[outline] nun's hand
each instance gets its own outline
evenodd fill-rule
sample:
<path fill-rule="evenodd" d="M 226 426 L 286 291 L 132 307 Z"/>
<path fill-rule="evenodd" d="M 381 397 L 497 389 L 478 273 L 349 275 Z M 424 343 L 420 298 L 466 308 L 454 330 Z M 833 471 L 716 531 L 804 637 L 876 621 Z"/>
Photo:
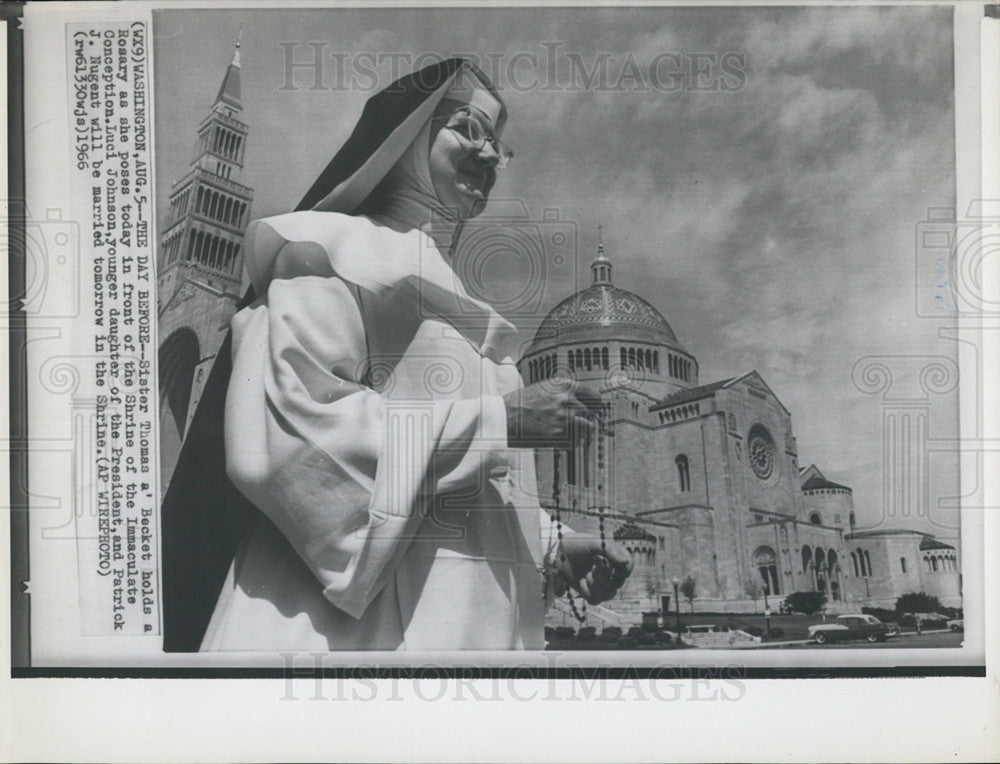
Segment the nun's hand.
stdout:
<path fill-rule="evenodd" d="M 556 561 L 556 569 L 567 583 L 588 603 L 594 605 L 611 599 L 625 582 L 632 570 L 632 556 L 618 543 L 608 540 L 603 550 L 599 538 L 582 534 L 571 534 L 561 540 L 561 552 Z"/>
<path fill-rule="evenodd" d="M 593 428 L 593 417 L 601 411 L 601 401 L 599 393 L 593 388 L 580 384 L 560 384 L 550 381 L 533 384 L 504 396 L 507 418 L 508 446 L 515 448 L 568 447 L 573 433 L 587 432 Z"/>

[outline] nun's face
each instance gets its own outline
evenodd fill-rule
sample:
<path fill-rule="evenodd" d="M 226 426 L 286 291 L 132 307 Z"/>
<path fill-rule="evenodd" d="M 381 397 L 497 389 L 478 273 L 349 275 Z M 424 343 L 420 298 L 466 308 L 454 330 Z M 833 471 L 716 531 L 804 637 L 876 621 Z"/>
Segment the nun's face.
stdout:
<path fill-rule="evenodd" d="M 437 198 L 444 206 L 457 211 L 460 219 L 466 219 L 479 213 L 484 206 L 496 178 L 496 168 L 499 158 L 490 141 L 477 148 L 468 140 L 467 132 L 449 126 L 452 122 L 445 120 L 432 141 L 429 158 L 430 173 Z M 465 111 L 479 121 L 489 134 L 493 135 L 495 128 L 487 116 L 473 107 Z"/>

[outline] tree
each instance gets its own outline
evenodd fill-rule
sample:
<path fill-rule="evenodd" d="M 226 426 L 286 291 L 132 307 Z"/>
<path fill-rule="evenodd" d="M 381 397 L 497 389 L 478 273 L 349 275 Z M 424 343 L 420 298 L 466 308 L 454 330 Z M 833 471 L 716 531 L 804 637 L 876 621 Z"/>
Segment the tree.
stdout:
<path fill-rule="evenodd" d="M 744 587 L 745 594 L 753 600 L 756 608 L 756 603 L 764 594 L 763 584 L 759 577 L 751 575 Z"/>
<path fill-rule="evenodd" d="M 696 580 L 691 576 L 687 576 L 682 582 L 679 587 L 680 591 L 687 600 L 692 613 L 693 613 L 693 600 L 696 595 Z"/>
<path fill-rule="evenodd" d="M 928 613 L 933 613 L 938 612 L 943 608 L 937 597 L 929 595 L 924 592 L 914 592 L 902 595 L 897 600 L 895 606 L 897 613 L 905 614 Z"/>
<path fill-rule="evenodd" d="M 658 578 L 651 572 L 647 572 L 644 581 L 644 589 L 647 596 L 650 600 L 652 610 L 656 610 L 656 599 L 658 598 L 660 591 L 660 584 Z"/>
<path fill-rule="evenodd" d="M 798 612 L 807 615 L 813 615 L 824 607 L 827 601 L 825 593 L 817 591 L 803 591 L 790 593 L 785 598 L 785 604 L 787 608 L 794 612 Z"/>

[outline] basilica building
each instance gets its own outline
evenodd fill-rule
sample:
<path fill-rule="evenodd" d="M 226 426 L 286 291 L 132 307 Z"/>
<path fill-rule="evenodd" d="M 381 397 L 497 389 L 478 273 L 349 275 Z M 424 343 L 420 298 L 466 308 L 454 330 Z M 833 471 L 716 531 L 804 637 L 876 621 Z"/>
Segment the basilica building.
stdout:
<path fill-rule="evenodd" d="M 612 264 L 601 248 L 591 266 L 592 285 L 560 302 L 545 318 L 519 366 L 526 383 L 574 378 L 602 389 L 607 409 L 604 428 L 575 440 L 571 449 L 537 452 L 541 504 L 571 528 L 612 535 L 632 552 L 636 569 L 618 599 L 605 605 L 629 619 L 660 604 L 660 595 L 673 595 L 673 580 L 695 579 L 694 610 L 759 609 L 765 593 L 772 608 L 787 593 L 806 590 L 825 591 L 832 610 L 855 610 L 864 604 L 891 607 L 900 594 L 923 590 L 949 605 L 961 605 L 959 562 L 955 548 L 925 533 L 906 529 L 857 530 L 851 488 L 829 481 L 815 465 L 800 466 L 790 413 L 757 371 L 704 384 L 696 357 L 681 343 L 664 317 L 647 300 L 613 285 Z M 168 212 L 161 224 L 157 257 L 160 410 L 162 487 L 166 487 L 205 383 L 240 300 L 244 234 L 250 218 L 255 189 L 241 183 L 250 131 L 242 116 L 240 44 L 238 40 L 217 93 L 194 131 L 196 140 L 189 168 L 171 186 Z"/>
<path fill-rule="evenodd" d="M 945 605 L 961 605 L 956 549 L 923 533 L 910 530 L 857 531 L 852 489 L 828 480 L 816 465 L 800 466 L 791 413 L 757 371 L 706 383 L 700 378 L 697 358 L 679 340 L 664 317 L 646 300 L 613 284 L 612 265 L 601 247 L 591 266 L 592 285 L 560 302 L 543 321 L 519 365 L 526 384 L 574 379 L 600 389 L 606 408 L 603 426 L 574 437 L 571 449 L 540 449 L 536 455 L 541 505 L 572 529 L 611 535 L 632 552 L 635 570 L 617 599 L 604 605 L 628 620 L 643 610 L 659 609 L 678 581 L 691 577 L 695 583 L 694 610 L 735 612 L 760 608 L 764 595 L 773 609 L 788 592 L 819 590 L 827 594 L 829 611 L 857 610 L 863 605 L 892 607 L 898 595 L 918 590 L 937 595 Z"/>

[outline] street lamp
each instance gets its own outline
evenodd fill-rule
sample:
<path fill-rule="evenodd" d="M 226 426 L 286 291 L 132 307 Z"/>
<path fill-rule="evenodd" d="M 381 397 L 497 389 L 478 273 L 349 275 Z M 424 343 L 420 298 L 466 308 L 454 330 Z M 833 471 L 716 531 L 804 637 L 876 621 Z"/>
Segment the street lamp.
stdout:
<path fill-rule="evenodd" d="M 765 636 L 770 638 L 770 617 L 771 615 L 767 597 L 770 586 L 769 582 L 765 580 L 764 585 L 764 601 L 765 609 L 764 613 L 765 627 Z"/>
<path fill-rule="evenodd" d="M 679 609 L 679 589 L 680 581 L 676 576 L 672 579 L 672 583 L 674 592 L 675 610 L 678 636 L 681 632 L 681 625 Z"/>

